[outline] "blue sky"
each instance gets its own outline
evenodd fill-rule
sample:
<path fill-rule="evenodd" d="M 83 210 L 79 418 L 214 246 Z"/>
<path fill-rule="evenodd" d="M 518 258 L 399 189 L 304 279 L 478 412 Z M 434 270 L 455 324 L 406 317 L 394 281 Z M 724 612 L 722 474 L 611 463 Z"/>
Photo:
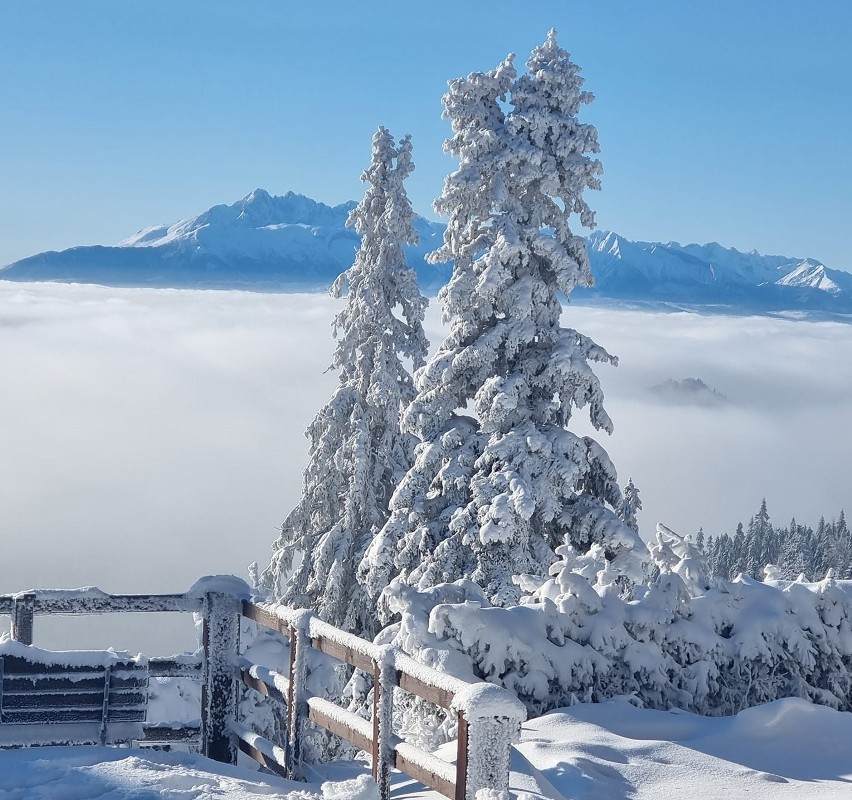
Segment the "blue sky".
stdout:
<path fill-rule="evenodd" d="M 315 2 L 188 0 L 74 0 L 4 0 L 0 5 L 0 264 L 46 249 L 117 241 L 142 227 L 193 215 L 217 203 L 231 203 L 260 185 L 277 195 L 293 189 L 332 204 L 362 196 L 359 174 L 368 161 L 371 134 L 379 124 L 414 137 L 416 169 L 408 188 L 416 209 L 426 214 L 453 162 L 440 151 L 449 126 L 441 118 L 440 97 L 449 78 L 492 67 L 511 50 L 523 61 L 552 25 L 581 68 L 596 99 L 585 118 L 598 126 L 605 170 L 603 191 L 588 197 L 602 227 L 645 240 L 718 241 L 730 247 L 819 258 L 829 265 L 852 270 L 852 251 L 846 234 L 852 209 L 852 46 L 852 3 L 840 0 L 808 4 L 786 0 L 646 0 L 570 0 L 387 2 L 376 0 Z"/>

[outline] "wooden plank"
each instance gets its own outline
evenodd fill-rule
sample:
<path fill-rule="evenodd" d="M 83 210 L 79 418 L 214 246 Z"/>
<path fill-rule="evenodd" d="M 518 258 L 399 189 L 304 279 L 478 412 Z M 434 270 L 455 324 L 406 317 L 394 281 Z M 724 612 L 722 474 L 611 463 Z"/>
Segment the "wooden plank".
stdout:
<path fill-rule="evenodd" d="M 264 767 L 284 778 L 288 778 L 288 772 L 285 766 L 264 753 L 253 745 L 247 742 L 242 738 L 238 736 L 238 746 L 240 750 L 248 755 Z"/>
<path fill-rule="evenodd" d="M 141 741 L 154 743 L 183 742 L 193 743 L 194 742 L 200 742 L 201 730 L 199 725 L 185 725 L 176 727 L 164 724 L 146 724 L 143 729 L 143 736 Z"/>
<path fill-rule="evenodd" d="M 469 736 L 469 723 L 460 711 L 458 717 L 456 773 L 456 790 L 454 800 L 466 800 L 467 786 L 468 758 Z"/>
<path fill-rule="evenodd" d="M 299 678 L 296 671 L 297 662 L 296 657 L 300 634 L 296 627 L 291 627 L 289 633 L 289 654 L 287 704 L 287 743 L 285 763 L 287 767 L 288 777 L 292 778 L 301 760 L 301 744 L 299 736 L 301 726 L 299 722 L 296 705 L 296 699 L 297 691 L 296 682 Z M 298 693 L 300 701 L 305 687 L 301 686 Z"/>
<path fill-rule="evenodd" d="M 35 710 L 41 708 L 48 709 L 101 707 L 104 700 L 104 683 L 102 682 L 99 691 L 89 691 L 64 693 L 22 693 L 18 692 L 10 693 L 4 692 L 4 709 L 9 710 L 30 708 Z M 108 702 L 109 708 L 146 706 L 147 700 L 147 693 L 135 691 L 124 691 L 119 693 L 110 692 Z"/>
<path fill-rule="evenodd" d="M 4 683 L 4 691 L 13 694 L 37 694 L 68 693 L 96 691 L 103 688 L 104 678 L 104 672 L 98 674 L 90 674 L 80 680 L 76 680 L 71 676 L 53 676 L 46 678 L 39 676 L 10 676 Z M 135 678 L 124 678 L 111 680 L 110 686 L 113 691 L 144 690 L 148 685 L 148 680 L 145 673 L 141 673 Z"/>
<path fill-rule="evenodd" d="M 148 612 L 193 612 L 202 610 L 203 601 L 201 597 L 182 594 L 123 594 L 113 595 L 96 590 L 37 590 L 32 593 L 35 598 L 34 613 L 75 613 Z M 16 594 L 0 594 L 0 614 L 13 615 Z"/>
<path fill-rule="evenodd" d="M 247 669 L 240 669 L 240 675 L 243 683 L 248 687 L 257 691 L 265 697 L 269 697 L 284 705 L 287 705 L 287 696 L 276 686 L 260 677 L 252 675 Z M 289 679 L 278 673 L 271 673 L 278 677 L 281 681 L 284 681 L 289 689 Z"/>
<path fill-rule="evenodd" d="M 371 771 L 374 780 L 379 784 L 379 766 L 381 745 L 380 736 L 380 704 L 381 682 L 381 672 L 379 664 L 374 664 L 373 671 L 372 731 L 372 741 L 371 756 L 372 760 Z M 387 800 L 387 798 L 383 798 L 380 800 Z"/>
<path fill-rule="evenodd" d="M 11 638 L 26 645 L 33 645 L 33 627 L 36 596 L 32 592 L 15 596 L 12 605 Z"/>
<path fill-rule="evenodd" d="M 237 678 L 232 661 L 239 656 L 239 616 L 242 603 L 233 595 L 220 592 L 210 592 L 206 594 L 202 628 L 202 638 L 205 668 L 202 689 L 202 754 L 216 761 L 228 764 L 237 764 L 237 749 L 230 733 L 230 725 L 237 719 Z"/>
<path fill-rule="evenodd" d="M 286 763 L 287 755 L 285 750 L 268 739 L 258 734 L 253 730 L 237 722 L 231 729 L 237 740 L 238 747 L 253 758 L 277 774 L 287 777 L 292 777 Z"/>
<path fill-rule="evenodd" d="M 363 729 L 371 730 L 371 722 L 336 706 L 332 702 L 313 697 L 308 700 L 309 710 L 308 718 L 316 724 L 337 735 L 368 753 L 372 751 L 372 740 L 370 734 Z"/>
<path fill-rule="evenodd" d="M 245 599 L 242 604 L 242 615 L 247 618 L 259 624 L 272 629 L 288 637 L 290 630 L 290 626 L 285 621 L 261 607 Z"/>
<path fill-rule="evenodd" d="M 118 708 L 110 710 L 110 723 L 115 722 L 144 722 L 146 717 L 147 710 L 147 706 L 138 709 L 134 708 Z"/>
<path fill-rule="evenodd" d="M 199 657 L 197 660 L 187 661 L 179 658 L 175 659 L 171 658 L 151 658 L 148 662 L 148 674 L 152 677 L 193 677 L 200 678 L 203 673 L 203 662 Z"/>
<path fill-rule="evenodd" d="M 33 695 L 59 693 L 94 691 L 100 690 L 103 685 L 103 674 L 99 676 L 75 680 L 68 676 L 64 677 L 60 676 L 46 678 L 38 676 L 34 681 L 33 677 L 9 676 L 3 683 L 3 692 L 9 694 L 29 694 Z M 120 690 L 145 688 L 148 684 L 148 679 L 141 670 L 137 677 L 127 678 L 117 678 L 113 675 L 110 686 L 113 692 Z"/>
<path fill-rule="evenodd" d="M 102 712 L 101 707 L 85 709 L 66 709 L 22 710 L 4 709 L 3 724 L 87 722 L 100 722 L 102 718 Z M 117 709 L 110 713 L 110 722 L 139 722 L 144 721 L 146 712 L 145 707 L 137 709 Z"/>
<path fill-rule="evenodd" d="M 394 749 L 394 765 L 398 770 L 449 798 L 458 798 L 456 784 L 449 772 L 455 768 L 446 761 L 447 770 L 442 765 L 436 764 L 434 769 L 427 768 L 422 762 L 427 759 L 414 756 L 418 748 L 398 742 Z M 421 755 L 430 756 L 424 751 L 420 751 Z M 441 761 L 437 757 L 431 756 L 436 762 Z"/>
<path fill-rule="evenodd" d="M 71 590 L 51 590 L 43 592 L 35 591 L 34 613 L 39 614 L 61 613 L 72 614 L 154 612 L 196 612 L 202 610 L 203 598 L 181 594 L 128 594 L 112 595 L 105 593 L 95 593 L 85 590 L 78 592 Z M 0 614 L 13 614 L 15 595 L 0 595 Z"/>
<path fill-rule="evenodd" d="M 77 614 L 175 612 L 197 612 L 202 610 L 203 600 L 199 597 L 189 597 L 183 594 L 169 594 L 157 595 L 145 594 L 86 596 L 74 597 L 50 596 L 42 597 L 36 594 L 35 613 L 72 613 Z"/>
<path fill-rule="evenodd" d="M 69 665 L 58 663 L 47 663 L 38 661 L 35 653 L 32 659 L 19 656 L 9 655 L 4 656 L 6 676 L 15 675 L 41 675 L 48 677 L 55 675 L 59 676 L 72 674 L 78 677 L 84 677 L 85 673 L 89 673 L 94 677 L 102 677 L 107 664 L 75 664 Z M 118 659 L 109 664 L 113 672 L 120 677 L 125 677 L 147 671 L 144 664 L 131 659 Z"/>
<path fill-rule="evenodd" d="M 365 655 L 350 647 L 334 641 L 324 636 L 319 636 L 311 638 L 311 646 L 316 649 L 341 661 L 369 673 L 373 673 L 374 665 L 373 659 Z"/>
<path fill-rule="evenodd" d="M 102 692 L 102 717 L 100 733 L 100 745 L 104 746 L 106 742 L 106 729 L 109 718 L 110 708 L 109 702 L 110 700 L 110 683 L 111 669 L 108 665 L 104 674 L 104 686 Z"/>
<path fill-rule="evenodd" d="M 402 671 L 397 671 L 397 677 L 396 682 L 400 689 L 411 693 L 440 707 L 448 710 L 452 708 L 452 702 L 454 697 L 454 693 L 448 690 L 432 685 L 425 683 L 419 679 L 409 674 Z"/>

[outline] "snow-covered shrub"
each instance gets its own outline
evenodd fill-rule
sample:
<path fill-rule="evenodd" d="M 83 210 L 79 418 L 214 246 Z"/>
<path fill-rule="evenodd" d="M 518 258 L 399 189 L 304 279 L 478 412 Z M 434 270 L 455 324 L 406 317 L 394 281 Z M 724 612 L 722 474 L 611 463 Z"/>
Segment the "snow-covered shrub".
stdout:
<path fill-rule="evenodd" d="M 624 598 L 616 585 L 614 572 L 599 546 L 584 554 L 567 545 L 559 548 L 560 561 L 551 567 L 549 576 L 518 575 L 516 581 L 524 595 L 519 606 L 495 607 L 460 583 L 435 588 L 425 593 L 409 587 L 391 595 L 402 621 L 393 628 L 394 641 L 424 662 L 442 665 L 460 677 L 476 676 L 514 690 L 533 715 L 561 706 L 628 695 L 647 706 L 662 709 L 674 707 L 706 715 L 734 714 L 743 708 L 794 695 L 835 708 L 852 710 L 852 582 L 837 582 L 830 576 L 818 583 L 779 581 L 760 583 L 744 576 L 732 582 L 708 579 L 697 547 L 661 525 L 651 550 L 660 573 L 651 585 L 636 587 L 632 597 Z"/>

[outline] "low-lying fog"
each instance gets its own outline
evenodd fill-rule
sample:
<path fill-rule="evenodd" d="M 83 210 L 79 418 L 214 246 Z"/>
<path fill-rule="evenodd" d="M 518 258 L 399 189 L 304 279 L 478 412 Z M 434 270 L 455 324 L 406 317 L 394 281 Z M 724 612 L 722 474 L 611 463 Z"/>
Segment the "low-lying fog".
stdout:
<path fill-rule="evenodd" d="M 330 323 L 341 302 L 325 296 L 110 288 L 0 282 L 0 363 L 4 375 L 0 400 L 0 593 L 32 587 L 97 585 L 109 592 L 182 592 L 202 574 L 235 573 L 245 577 L 249 562 L 265 563 L 278 525 L 298 498 L 306 453 L 305 427 L 330 394 L 337 376 L 325 372 L 333 347 Z M 658 520 L 683 533 L 731 531 L 753 514 L 765 496 L 774 521 L 815 523 L 821 513 L 834 518 L 850 497 L 849 461 L 852 450 L 852 325 L 764 318 L 707 316 L 570 306 L 562 323 L 586 333 L 622 360 L 618 368 L 598 367 L 616 429 L 612 437 L 601 436 L 623 480 L 633 477 L 644 503 L 639 525 L 648 537 Z M 699 378 L 729 402 L 693 402 L 688 392 L 661 395 L 650 387 L 685 378 Z M 433 347 L 442 339 L 439 309 L 432 303 L 427 322 Z"/>

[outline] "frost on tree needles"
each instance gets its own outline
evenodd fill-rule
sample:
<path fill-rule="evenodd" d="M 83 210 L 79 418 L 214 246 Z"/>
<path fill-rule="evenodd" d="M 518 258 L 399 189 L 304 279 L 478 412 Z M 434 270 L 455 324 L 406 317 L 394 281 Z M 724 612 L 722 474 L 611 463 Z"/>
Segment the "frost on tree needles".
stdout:
<path fill-rule="evenodd" d="M 429 345 L 421 328 L 427 301 L 419 292 L 414 271 L 407 266 L 403 245 L 417 243 L 412 210 L 403 183 L 413 169 L 411 140 L 407 135 L 397 145 L 389 132 L 381 126 L 372 139 L 372 162 L 361 178 L 369 186 L 362 201 L 352 211 L 346 223 L 362 236 L 353 265 L 333 284 L 332 292 L 337 298 L 346 293 L 346 304 L 334 321 L 333 330 L 337 345 L 330 368 L 339 371 L 338 387 L 307 430 L 310 446 L 301 499 L 285 521 L 273 548 L 272 561 L 261 577 L 262 587 L 288 605 L 315 609 L 326 622 L 369 637 L 376 632 L 375 605 L 356 578 L 354 567 L 387 519 L 390 494 L 411 464 L 416 439 L 399 429 L 400 412 L 414 396 L 413 381 L 406 365 L 422 366 Z"/>
<path fill-rule="evenodd" d="M 599 442 L 568 430 L 574 410 L 587 408 L 594 428 L 612 432 L 593 362 L 616 364 L 618 360 L 582 333 L 560 325 L 561 297 L 569 298 L 574 287 L 593 285 L 584 238 L 571 232 L 568 219 L 575 213 L 583 226 L 594 226 L 594 215 L 583 198 L 583 190 L 600 188 L 597 131 L 577 118 L 580 108 L 592 100 L 574 63 L 551 31 L 527 62 L 527 72 L 518 76 L 511 55 L 493 70 L 453 80 L 442 101 L 453 132 L 444 149 L 460 161 L 433 207 L 449 218 L 443 246 L 429 256 L 432 263 L 455 262 L 451 280 L 439 295 L 449 333 L 437 352 L 416 375 L 417 394 L 405 412 L 402 427 L 421 438 L 415 461 L 392 497 L 390 520 L 371 544 L 359 570 L 372 594 L 377 596 L 395 579 L 421 589 L 471 576 L 495 605 L 511 605 L 520 597 L 512 575 L 545 572 L 564 542 L 584 551 L 599 543 L 618 575 L 640 580 L 644 547 L 636 532 L 618 516 L 624 506 L 614 467 Z M 472 408 L 476 419 L 462 413 Z"/>

